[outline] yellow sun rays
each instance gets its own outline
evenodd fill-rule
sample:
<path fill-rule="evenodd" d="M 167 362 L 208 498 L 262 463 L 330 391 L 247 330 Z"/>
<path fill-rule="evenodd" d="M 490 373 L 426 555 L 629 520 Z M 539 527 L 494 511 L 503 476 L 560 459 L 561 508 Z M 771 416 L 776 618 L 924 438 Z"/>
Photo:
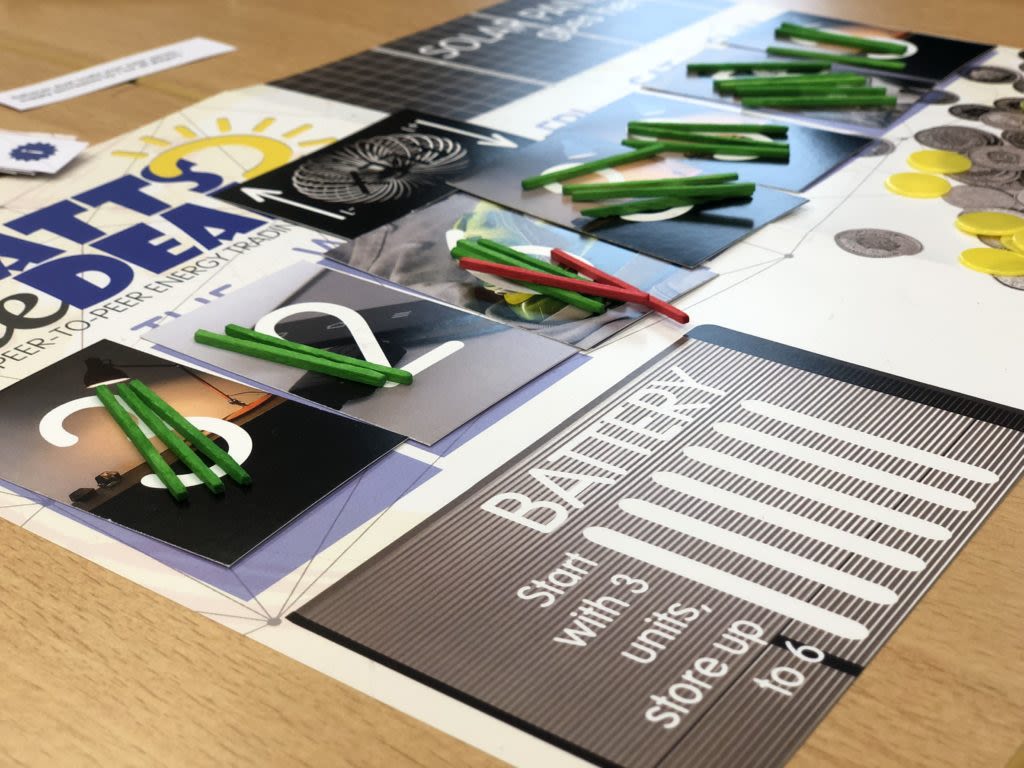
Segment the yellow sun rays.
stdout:
<path fill-rule="evenodd" d="M 178 142 L 156 136 L 148 135 L 139 137 L 139 142 L 145 146 L 140 150 L 130 150 L 116 149 L 111 152 L 111 156 L 136 160 L 150 159 L 151 155 L 147 148 L 153 146 L 155 155 L 168 154 L 162 151 L 167 150 L 177 157 L 214 146 L 232 144 L 253 148 L 268 148 L 271 141 L 283 145 L 274 152 L 274 162 L 280 161 L 286 154 L 290 160 L 292 150 L 286 150 L 288 142 L 282 140 L 292 140 L 312 130 L 314 126 L 310 123 L 302 123 L 281 132 L 279 140 L 267 136 L 264 140 L 257 135 L 266 133 L 276 125 L 277 118 L 268 116 L 260 119 L 250 128 L 250 132 L 234 134 L 232 120 L 224 115 L 214 119 L 219 136 L 202 136 L 189 126 L 182 124 L 173 125 L 172 129 L 179 139 L 186 139 L 186 144 L 176 146 Z M 303 149 L 323 146 L 337 141 L 335 137 L 326 136 L 296 140 L 295 145 Z M 261 173 L 267 169 L 267 162 L 257 165 Z"/>

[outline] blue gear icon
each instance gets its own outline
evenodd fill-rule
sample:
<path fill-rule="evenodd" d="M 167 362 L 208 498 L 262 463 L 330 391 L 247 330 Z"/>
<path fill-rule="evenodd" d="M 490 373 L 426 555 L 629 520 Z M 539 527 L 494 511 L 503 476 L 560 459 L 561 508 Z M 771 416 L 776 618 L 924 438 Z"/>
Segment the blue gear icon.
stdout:
<path fill-rule="evenodd" d="M 21 161 L 33 161 L 46 159 L 54 155 L 58 149 L 50 143 L 40 142 L 33 142 L 24 144 L 14 148 L 9 153 L 11 158 Z"/>

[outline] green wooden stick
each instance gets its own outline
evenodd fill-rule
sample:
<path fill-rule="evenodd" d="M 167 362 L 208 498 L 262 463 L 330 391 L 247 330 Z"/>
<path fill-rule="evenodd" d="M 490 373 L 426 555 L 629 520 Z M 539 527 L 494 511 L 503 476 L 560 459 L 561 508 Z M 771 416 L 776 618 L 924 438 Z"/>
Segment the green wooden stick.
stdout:
<path fill-rule="evenodd" d="M 501 243 L 485 238 L 480 238 L 473 241 L 480 246 L 497 252 L 520 262 L 520 265 L 526 268 L 547 272 L 551 274 L 578 279 L 578 274 L 553 263 L 537 258 Z"/>
<path fill-rule="evenodd" d="M 880 87 L 870 85 L 865 82 L 860 83 L 848 82 L 832 82 L 824 84 L 806 83 L 780 84 L 760 83 L 750 85 L 740 84 L 720 92 L 720 96 L 729 96 L 742 97 L 752 91 L 771 91 L 779 93 L 800 89 L 824 92 L 837 91 L 845 91 L 851 89 L 869 87 Z M 861 76 L 860 80 L 867 80 Z"/>
<path fill-rule="evenodd" d="M 212 461 L 236 482 L 242 485 L 248 485 L 252 483 L 251 475 L 226 452 L 193 425 L 151 389 L 139 380 L 132 380 L 129 384 L 132 390 L 162 419 L 172 427 L 198 451 Z"/>
<path fill-rule="evenodd" d="M 574 202 L 587 202 L 634 197 L 670 197 L 678 199 L 685 199 L 691 202 L 708 200 L 748 197 L 754 193 L 755 183 L 743 183 L 741 184 L 714 184 L 701 187 L 667 188 L 661 187 L 635 188 L 627 192 L 617 191 L 587 191 L 574 193 L 572 197 Z"/>
<path fill-rule="evenodd" d="M 386 381 L 384 374 L 359 366 L 353 366 L 335 362 L 322 358 L 256 342 L 247 341 L 208 331 L 200 328 L 194 334 L 194 340 L 198 343 L 224 350 L 304 370 L 318 372 L 341 379 L 353 381 L 377 387 L 383 386 Z"/>
<path fill-rule="evenodd" d="M 767 48 L 768 54 L 826 61 L 864 68 L 897 71 L 907 68 L 905 62 L 901 61 L 874 59 L 862 56 L 851 55 L 833 54 L 803 49 L 773 46 Z"/>
<path fill-rule="evenodd" d="M 153 432 L 204 484 L 212 493 L 224 493 L 224 483 L 200 458 L 194 451 L 185 444 L 141 399 L 126 383 L 120 383 L 117 388 L 118 395 Z"/>
<path fill-rule="evenodd" d="M 187 500 L 187 490 L 181 481 L 127 412 L 116 399 L 114 395 L 106 385 L 99 385 L 95 390 L 96 395 L 108 412 L 163 484 L 174 499 L 179 502 Z"/>
<path fill-rule="evenodd" d="M 789 159 L 789 149 L 774 147 L 769 143 L 765 142 L 763 147 L 713 144 L 687 141 L 658 140 L 662 152 L 678 152 L 691 155 L 706 156 L 712 156 L 717 154 L 763 158 L 768 159 Z M 634 139 L 626 139 L 621 143 L 626 146 L 642 148 L 647 146 L 650 142 Z"/>
<path fill-rule="evenodd" d="M 597 299 L 588 297 L 573 291 L 559 288 L 531 283 L 523 283 L 523 286 L 539 294 L 545 295 L 581 309 L 591 314 L 603 314 L 606 310 L 605 304 Z M 459 241 L 451 251 L 454 258 L 476 258 L 510 266 L 523 267 L 523 263 L 495 251 L 485 248 L 474 242 L 465 239 Z"/>
<path fill-rule="evenodd" d="M 613 216 L 619 216 L 637 213 L 660 211 L 676 207 L 694 205 L 693 201 L 676 197 L 661 197 L 625 203 L 588 208 L 580 211 L 582 215 L 593 218 L 603 218 Z"/>
<path fill-rule="evenodd" d="M 521 180 L 522 188 L 528 190 L 538 188 L 548 184 L 589 174 L 595 171 L 639 161 L 656 155 L 661 150 L 656 146 L 651 146 L 646 149 L 623 153 L 576 165 L 567 168 L 528 178 Z"/>
<path fill-rule="evenodd" d="M 733 62 L 692 62 L 687 65 L 687 71 L 691 74 L 710 74 L 721 71 L 749 72 L 754 71 L 780 71 L 811 72 L 830 69 L 830 64 L 826 62 L 765 60 L 763 61 Z"/>
<path fill-rule="evenodd" d="M 865 96 L 869 95 L 882 96 L 887 94 L 885 87 L 839 87 L 831 85 L 823 86 L 791 86 L 787 87 L 765 86 L 759 86 L 737 89 L 729 94 L 740 99 L 749 97 L 768 96 L 825 96 L 829 95 L 856 96 Z"/>
<path fill-rule="evenodd" d="M 627 125 L 627 129 L 631 132 L 640 132 L 645 129 L 654 128 L 668 128 L 677 130 L 701 133 L 757 133 L 768 136 L 783 137 L 788 133 L 788 126 L 777 124 L 734 124 L 712 123 L 687 123 L 656 121 L 630 121 Z"/>
<path fill-rule="evenodd" d="M 225 328 L 225 335 L 235 338 L 264 344 L 299 353 L 322 358 L 326 360 L 345 365 L 365 368 L 383 374 L 387 380 L 407 385 L 413 383 L 413 374 L 407 371 L 332 352 L 315 347 L 287 340 L 270 334 L 266 334 L 234 324 L 228 324 Z"/>
<path fill-rule="evenodd" d="M 568 194 L 584 191 L 626 191 L 635 187 L 647 187 L 658 186 L 672 188 L 725 182 L 738 180 L 739 176 L 735 173 L 720 173 L 718 174 L 707 174 L 685 177 L 617 182 L 602 182 L 568 185 L 563 186 L 563 193 Z"/>
<path fill-rule="evenodd" d="M 725 78 L 715 80 L 713 86 L 716 91 L 731 91 L 737 88 L 758 85 L 823 85 L 827 84 L 844 85 L 865 85 L 868 76 L 851 73 L 836 73 L 834 74 L 827 74 L 803 76 L 781 76 L 759 77 Z"/>
<path fill-rule="evenodd" d="M 794 39 L 800 39 L 834 44 L 857 49 L 864 52 L 902 55 L 906 53 L 908 47 L 904 44 L 835 33 L 815 28 L 798 25 L 784 21 L 776 31 L 776 35 Z"/>
<path fill-rule="evenodd" d="M 785 142 L 774 142 L 741 137 L 723 136 L 684 131 L 677 131 L 667 128 L 654 128 L 641 131 L 632 131 L 633 134 L 654 137 L 657 141 L 661 139 L 725 145 L 764 147 L 768 146 L 789 150 L 789 144 Z M 830 89 L 826 91 L 815 91 L 832 93 L 835 89 Z"/>
<path fill-rule="evenodd" d="M 778 108 L 823 109 L 833 108 L 837 109 L 870 107 L 874 108 L 891 107 L 895 106 L 897 101 L 895 96 L 845 96 L 836 95 L 831 97 L 823 96 L 802 96 L 784 97 L 780 96 L 752 97 L 740 99 L 743 107 Z"/>

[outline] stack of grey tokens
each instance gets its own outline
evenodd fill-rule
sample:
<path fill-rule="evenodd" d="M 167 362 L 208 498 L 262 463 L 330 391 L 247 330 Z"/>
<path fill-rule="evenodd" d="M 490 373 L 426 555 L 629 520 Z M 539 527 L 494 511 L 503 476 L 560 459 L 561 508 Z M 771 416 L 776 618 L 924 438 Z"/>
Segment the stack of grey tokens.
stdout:
<path fill-rule="evenodd" d="M 925 147 L 959 153 L 969 158 L 973 164 L 969 171 L 947 175 L 955 184 L 942 199 L 963 211 L 988 211 L 1020 214 L 1024 209 L 1024 111 L 1021 98 L 997 98 L 990 104 L 955 104 L 949 108 L 950 114 L 961 121 L 978 123 L 977 127 L 962 122 L 925 129 L 915 134 L 914 139 Z M 887 258 L 917 254 L 924 248 L 916 238 L 895 231 L 875 229 L 854 229 L 838 233 L 835 238 L 837 245 L 847 252 L 870 258 Z M 962 73 L 967 79 L 992 84 L 1012 84 L 1015 90 L 1024 93 L 1024 74 L 1006 68 L 990 66 L 976 66 Z M 1014 289 L 1024 290 L 1024 277 L 993 277 L 1000 283 Z M 1001 249 L 1006 248 L 998 238 L 979 237 L 987 246 Z"/>

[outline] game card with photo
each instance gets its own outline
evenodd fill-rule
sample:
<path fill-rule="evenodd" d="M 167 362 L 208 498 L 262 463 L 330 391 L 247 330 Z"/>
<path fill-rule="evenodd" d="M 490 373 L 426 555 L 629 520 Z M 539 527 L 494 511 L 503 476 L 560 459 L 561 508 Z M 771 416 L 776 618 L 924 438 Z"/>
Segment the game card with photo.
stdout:
<path fill-rule="evenodd" d="M 490 282 L 459 267 L 450 250 L 463 237 L 485 237 L 542 258 L 549 258 L 551 248 L 560 248 L 664 301 L 671 301 L 715 277 L 712 271 L 702 268 L 688 270 L 610 244 L 461 193 L 456 193 L 344 244 L 327 254 L 332 259 L 500 322 L 532 331 L 585 350 L 601 343 L 643 316 L 647 310 L 633 304 L 612 304 L 605 313 L 595 315 L 547 296 L 512 289 L 501 281 Z"/>
<path fill-rule="evenodd" d="M 808 109 L 777 109 L 758 107 L 755 111 L 769 113 L 783 119 L 787 116 L 797 117 L 803 122 L 812 122 L 824 128 L 852 129 L 862 134 L 880 136 L 890 127 L 901 120 L 916 107 L 946 97 L 940 92 L 933 92 L 929 83 L 898 76 L 894 72 L 862 72 L 864 80 L 858 87 L 884 89 L 885 94 L 896 98 L 895 105 L 882 108 Z M 743 108 L 742 101 L 732 93 L 716 89 L 716 80 L 745 77 L 746 73 L 720 71 L 713 74 L 698 74 L 690 71 L 687 64 L 680 64 L 658 75 L 643 85 L 647 89 L 675 95 L 715 102 L 734 108 Z M 703 51 L 693 57 L 693 61 L 704 63 L 761 61 L 785 61 L 780 57 L 766 56 L 762 53 L 736 48 L 711 48 Z M 782 71 L 753 70 L 750 77 L 789 76 L 796 74 Z M 821 141 L 835 141 L 840 134 L 830 133 L 827 139 L 818 134 Z M 795 139 L 800 135 L 793 125 L 790 133 Z M 792 160 L 799 165 L 795 149 Z M 813 130 L 802 127 L 801 132 Z M 848 140 L 856 137 L 843 136 Z"/>
<path fill-rule="evenodd" d="M 891 74 L 935 83 L 946 79 L 971 62 L 992 51 L 993 46 L 972 42 L 885 28 L 879 26 L 791 11 L 779 15 L 741 32 L 727 41 L 729 45 L 764 52 L 770 47 L 831 54 L 862 56 L 877 61 L 902 63 L 902 68 L 891 70 Z M 847 44 L 806 38 L 803 28 L 835 35 L 894 43 L 903 49 L 898 52 L 865 51 L 852 40 Z M 878 73 L 878 69 L 834 62 L 833 70 L 853 70 Z"/>
<path fill-rule="evenodd" d="M 372 425 L 287 400 L 281 397 L 110 341 L 99 341 L 0 391 L 0 419 L 17 438 L 0 443 L 0 463 L 3 482 L 66 507 L 77 508 L 141 534 L 224 565 L 231 565 L 339 486 L 404 441 L 405 437 Z M 158 440 L 155 446 L 185 488 L 185 500 L 176 500 L 101 402 L 98 390 L 102 386 L 117 394 L 119 384 L 138 379 L 197 430 L 205 434 L 246 472 L 252 481 L 243 485 L 207 458 L 203 460 L 223 486 L 215 493 Z M 141 425 L 148 438 L 154 433 Z"/>
<path fill-rule="evenodd" d="M 752 197 L 717 201 L 695 206 L 683 205 L 659 211 L 602 217 L 588 217 L 583 211 L 604 203 L 574 202 L 558 182 L 525 191 L 521 184 L 525 178 L 629 151 L 620 142 L 627 137 L 627 124 L 632 120 L 670 121 L 674 119 L 735 123 L 735 114 L 648 94 L 633 94 L 552 134 L 546 140 L 525 148 L 470 177 L 452 184 L 461 190 L 512 209 L 576 230 L 580 233 L 683 266 L 696 267 L 749 234 L 805 203 L 805 198 L 760 185 Z M 735 173 L 741 182 L 764 184 L 800 183 L 823 174 L 825 163 L 815 164 L 815 154 L 807 152 L 807 166 L 724 155 L 720 159 L 694 158 L 670 152 L 573 178 L 572 184 L 629 181 L 662 181 L 706 174 Z M 849 148 L 847 154 L 832 153 L 830 168 L 868 141 L 859 137 L 838 137 L 836 146 Z M 792 129 L 797 140 L 812 129 Z"/>
<path fill-rule="evenodd" d="M 298 263 L 156 329 L 146 339 L 179 354 L 275 390 L 431 444 L 576 352 L 572 347 L 415 295 L 350 274 Z M 346 380 L 200 344 L 193 338 L 199 329 L 221 334 L 230 323 L 291 341 L 408 372 L 412 383 L 387 382 L 383 387 Z"/>
<path fill-rule="evenodd" d="M 637 92 L 626 96 L 558 131 L 543 144 L 559 141 L 568 156 L 582 151 L 591 142 L 602 140 L 610 145 L 619 144 L 627 135 L 640 136 L 644 134 L 626 131 L 630 122 L 737 124 L 783 124 L 787 130 L 781 141 L 789 145 L 789 159 L 745 157 L 717 153 L 714 157 L 675 156 L 701 174 L 736 173 L 744 181 L 795 192 L 804 190 L 857 154 L 872 142 L 868 138 L 794 124 L 761 116 L 742 115 L 706 104 L 696 104 L 652 93 Z M 742 136 L 768 141 L 769 136 L 752 131 Z M 687 175 L 672 168 L 676 175 Z M 628 149 L 620 145 L 619 151 Z M 729 133 L 725 137 L 738 135 Z"/>
<path fill-rule="evenodd" d="M 448 183 L 476 172 L 490 162 L 530 142 L 526 139 L 428 114 L 406 110 L 395 114 L 324 148 L 263 175 L 223 189 L 214 196 L 271 217 L 288 220 L 346 238 L 355 237 L 446 195 L 450 190 Z"/>

